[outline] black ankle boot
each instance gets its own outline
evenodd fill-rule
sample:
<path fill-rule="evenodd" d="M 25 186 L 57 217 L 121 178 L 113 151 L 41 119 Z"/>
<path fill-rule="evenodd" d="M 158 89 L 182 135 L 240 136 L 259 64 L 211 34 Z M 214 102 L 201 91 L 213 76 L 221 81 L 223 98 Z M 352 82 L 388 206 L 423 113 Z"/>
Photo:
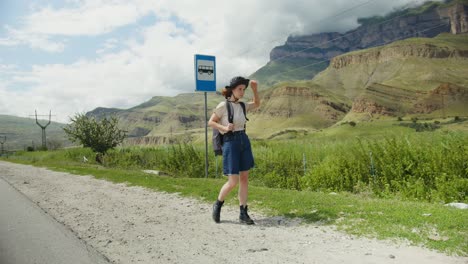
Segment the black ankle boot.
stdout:
<path fill-rule="evenodd" d="M 243 206 L 240 206 L 240 214 L 239 218 L 240 222 L 244 224 L 251 225 L 255 224 L 253 220 L 250 217 L 247 212 L 248 208 L 247 209 L 247 205 Z"/>
<path fill-rule="evenodd" d="M 213 206 L 213 210 L 212 215 L 213 220 L 217 223 L 220 223 L 220 219 L 221 207 L 223 206 L 224 202 L 225 201 L 220 202 L 222 201 L 217 200 Z"/>

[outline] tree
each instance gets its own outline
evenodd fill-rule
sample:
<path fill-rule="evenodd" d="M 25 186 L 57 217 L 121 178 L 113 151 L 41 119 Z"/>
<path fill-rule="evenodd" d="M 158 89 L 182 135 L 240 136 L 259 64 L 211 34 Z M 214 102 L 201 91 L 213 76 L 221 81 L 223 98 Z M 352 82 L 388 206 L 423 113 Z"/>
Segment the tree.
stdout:
<path fill-rule="evenodd" d="M 121 143 L 122 143 L 126 136 L 126 132 L 118 128 L 118 121 L 117 117 L 113 116 L 109 118 L 104 118 L 99 121 L 92 117 L 87 116 L 84 114 L 79 113 L 70 119 L 72 123 L 63 128 L 68 137 L 73 142 L 80 142 L 84 147 L 88 147 L 98 154 L 96 156 L 96 161 L 102 163 L 101 157 L 109 150 L 114 148 Z"/>

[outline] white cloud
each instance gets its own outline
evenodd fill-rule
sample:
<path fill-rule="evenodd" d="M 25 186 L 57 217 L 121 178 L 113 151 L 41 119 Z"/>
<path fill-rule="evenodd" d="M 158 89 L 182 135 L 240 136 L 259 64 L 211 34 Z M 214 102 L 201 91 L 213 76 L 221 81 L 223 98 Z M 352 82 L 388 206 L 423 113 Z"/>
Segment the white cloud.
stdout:
<path fill-rule="evenodd" d="M 193 55 L 197 53 L 216 55 L 218 87 L 222 87 L 233 75 L 249 75 L 268 61 L 270 50 L 276 45 L 283 44 L 289 34 L 296 33 L 311 33 L 329 30 L 346 30 L 356 27 L 356 17 L 380 14 L 402 4 L 413 2 L 408 0 L 374 1 L 348 12 L 343 11 L 358 4 L 345 0 L 325 1 L 290 1 L 272 0 L 250 1 L 245 0 L 233 1 L 159 1 L 137 0 L 130 1 L 110 0 L 88 1 L 74 1 L 76 6 L 62 9 L 40 8 L 24 20 L 23 28 L 10 29 L 10 36 L 0 40 L 0 45 L 15 45 L 28 42 L 30 46 L 53 51 L 63 51 L 66 42 L 59 37 L 82 35 L 98 35 L 109 32 L 119 27 L 133 23 L 144 15 L 153 14 L 158 18 L 156 24 L 143 28 L 133 28 L 140 34 L 139 40 L 133 39 L 121 40 L 107 39 L 97 51 L 95 59 L 82 59 L 70 64 L 34 65 L 31 71 L 16 75 L 13 79 L 18 83 L 30 84 L 29 88 L 18 91 L 8 89 L 9 83 L 0 83 L 0 113 L 16 113 L 31 112 L 35 109 L 52 109 L 60 122 L 68 121 L 67 117 L 82 111 L 89 111 L 98 106 L 128 108 L 141 103 L 156 95 L 173 95 L 194 90 Z"/>
<path fill-rule="evenodd" d="M 54 53 L 63 51 L 65 46 L 64 41 L 51 41 L 49 36 L 41 34 L 31 33 L 19 30 L 14 29 L 10 27 L 6 26 L 6 30 L 8 33 L 8 38 L 0 38 L 0 46 L 10 46 L 27 45 L 33 49 L 40 49 L 49 52 Z"/>
<path fill-rule="evenodd" d="M 19 19 L 19 25 L 16 29 L 10 26 L 5 26 L 8 37 L 4 38 L 0 38 L 0 46 L 8 46 L 27 45 L 33 49 L 37 49 L 49 52 L 62 52 L 65 47 L 64 41 L 55 41 L 50 39 L 54 37 L 81 36 L 95 36 L 110 32 L 122 26 L 134 23 L 148 12 L 148 9 L 142 8 L 138 3 L 121 0 L 86 0 L 84 1 L 72 1 L 75 5 L 66 8 L 38 7 L 35 3 L 32 7 L 34 11 L 28 16 Z"/>
<path fill-rule="evenodd" d="M 49 7 L 42 8 L 26 18 L 24 22 L 24 31 L 40 34 L 72 36 L 83 35 L 98 35 L 110 32 L 116 28 L 136 22 L 136 20 L 145 14 L 144 10 L 140 9 L 137 4 L 127 1 L 105 1 L 90 0 L 82 2 L 78 7 L 56 9 Z"/>

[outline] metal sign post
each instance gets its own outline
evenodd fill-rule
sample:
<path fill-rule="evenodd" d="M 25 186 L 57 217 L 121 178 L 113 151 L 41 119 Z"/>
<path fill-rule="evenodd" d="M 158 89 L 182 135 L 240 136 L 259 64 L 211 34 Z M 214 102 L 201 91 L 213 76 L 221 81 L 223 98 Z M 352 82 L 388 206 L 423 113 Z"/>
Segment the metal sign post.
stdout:
<path fill-rule="evenodd" d="M 208 176 L 208 168 L 209 164 L 208 159 L 208 125 L 207 102 L 207 92 L 216 92 L 216 65 L 215 56 L 203 55 L 196 54 L 194 57 L 195 81 L 196 85 L 196 92 L 204 92 L 205 108 L 204 106 L 205 116 L 205 178 L 209 177 Z"/>

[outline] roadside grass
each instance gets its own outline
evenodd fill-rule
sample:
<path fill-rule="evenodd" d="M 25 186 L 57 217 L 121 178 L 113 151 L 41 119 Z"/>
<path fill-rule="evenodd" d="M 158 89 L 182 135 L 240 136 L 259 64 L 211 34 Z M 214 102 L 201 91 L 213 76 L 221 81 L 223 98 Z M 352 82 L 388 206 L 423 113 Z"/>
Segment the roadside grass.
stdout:
<path fill-rule="evenodd" d="M 318 225 L 335 225 L 338 229 L 354 235 L 382 239 L 388 239 L 403 243 L 408 243 L 433 249 L 453 255 L 468 256 L 468 211 L 448 207 L 438 203 L 404 201 L 394 198 L 376 198 L 370 193 L 353 194 L 345 192 L 332 193 L 324 192 L 300 191 L 262 187 L 252 183 L 250 187 L 249 198 L 251 208 L 268 216 L 276 216 L 281 215 L 293 218 L 302 218 L 307 223 Z M 210 203 L 215 200 L 218 192 L 225 179 L 183 178 L 178 178 L 148 174 L 138 170 L 106 168 L 93 163 L 83 163 L 69 160 L 66 154 L 66 150 L 57 151 L 25 153 L 2 160 L 48 168 L 52 170 L 66 172 L 78 175 L 91 175 L 98 179 L 106 180 L 117 183 L 126 183 L 130 186 L 142 186 L 152 190 L 178 193 L 183 196 L 195 198 Z M 233 206 L 237 205 L 236 192 L 232 192 L 226 200 L 226 204 Z M 211 216 L 207 215 L 208 222 Z"/>

